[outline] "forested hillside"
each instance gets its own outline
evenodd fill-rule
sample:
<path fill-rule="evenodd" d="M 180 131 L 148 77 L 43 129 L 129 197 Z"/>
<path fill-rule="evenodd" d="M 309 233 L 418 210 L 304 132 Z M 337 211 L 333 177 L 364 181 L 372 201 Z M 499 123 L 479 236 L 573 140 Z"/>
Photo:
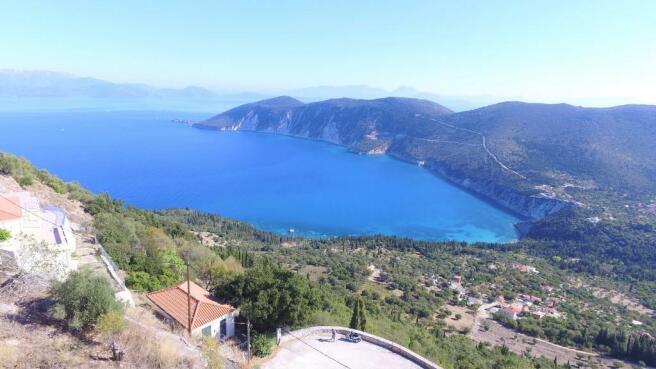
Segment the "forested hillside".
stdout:
<path fill-rule="evenodd" d="M 392 98 L 373 100 L 337 99 L 308 104 L 286 97 L 281 97 L 234 108 L 199 124 L 203 128 L 262 131 L 323 140 L 344 145 L 357 152 L 388 153 L 402 159 L 418 163 L 462 186 L 516 212 L 531 218 L 541 218 L 562 208 L 544 199 L 558 199 L 568 203 L 576 203 L 594 210 L 597 216 L 609 218 L 626 216 L 653 217 L 656 210 L 656 191 L 652 185 L 656 179 L 656 151 L 651 148 L 656 136 L 656 106 L 629 105 L 610 108 L 585 108 L 562 104 L 538 104 L 508 102 L 460 113 L 453 113 L 437 104 L 422 100 Z"/>

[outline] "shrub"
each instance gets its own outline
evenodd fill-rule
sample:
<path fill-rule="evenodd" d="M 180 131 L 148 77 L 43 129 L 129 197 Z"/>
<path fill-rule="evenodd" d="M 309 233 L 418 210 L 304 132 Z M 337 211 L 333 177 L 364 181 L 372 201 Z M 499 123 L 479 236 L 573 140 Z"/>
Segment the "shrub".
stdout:
<path fill-rule="evenodd" d="M 109 281 L 105 277 L 98 275 L 87 269 L 72 272 L 64 282 L 55 283 L 51 289 L 51 293 L 56 302 L 53 308 L 53 316 L 60 319 L 64 320 L 68 327 L 76 330 L 87 328 L 96 323 L 100 316 L 111 311 L 120 311 L 122 306 L 115 300 L 114 293 Z"/>
<path fill-rule="evenodd" d="M 37 170 L 37 178 L 44 184 L 50 187 L 57 193 L 62 194 L 66 193 L 68 189 L 65 182 L 44 170 Z"/>
<path fill-rule="evenodd" d="M 31 186 L 33 183 L 34 182 L 33 177 L 29 176 L 23 176 L 18 179 L 18 182 L 22 188 L 23 187 Z"/>
<path fill-rule="evenodd" d="M 102 337 L 107 337 L 115 335 L 125 330 L 127 326 L 127 322 L 121 312 L 116 310 L 113 310 L 108 312 L 101 315 L 98 319 L 94 326 L 94 332 Z"/>
<path fill-rule="evenodd" d="M 0 242 L 3 241 L 5 241 L 11 238 L 11 234 L 8 230 L 0 228 Z"/>
<path fill-rule="evenodd" d="M 252 342 L 252 349 L 255 356 L 260 357 L 265 357 L 271 354 L 273 349 L 274 341 L 273 337 L 263 334 L 259 334 L 255 336 Z"/>
<path fill-rule="evenodd" d="M 146 272 L 130 272 L 125 280 L 126 286 L 132 289 L 139 291 L 148 292 L 158 290 L 162 288 L 162 284 L 158 278 L 153 276 Z"/>

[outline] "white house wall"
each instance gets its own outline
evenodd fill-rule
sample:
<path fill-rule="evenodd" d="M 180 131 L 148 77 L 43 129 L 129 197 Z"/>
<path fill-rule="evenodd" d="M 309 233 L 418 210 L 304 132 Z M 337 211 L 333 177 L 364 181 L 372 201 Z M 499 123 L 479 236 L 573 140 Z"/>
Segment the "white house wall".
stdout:
<path fill-rule="evenodd" d="M 202 336 L 202 330 L 207 327 L 211 325 L 211 336 L 214 337 L 219 338 L 220 326 L 221 321 L 224 319 L 226 320 L 226 337 L 233 337 L 235 334 L 235 326 L 234 315 L 235 314 L 231 313 L 224 316 L 219 319 L 214 320 L 202 326 L 197 328 L 192 331 L 192 335 L 197 336 Z"/>

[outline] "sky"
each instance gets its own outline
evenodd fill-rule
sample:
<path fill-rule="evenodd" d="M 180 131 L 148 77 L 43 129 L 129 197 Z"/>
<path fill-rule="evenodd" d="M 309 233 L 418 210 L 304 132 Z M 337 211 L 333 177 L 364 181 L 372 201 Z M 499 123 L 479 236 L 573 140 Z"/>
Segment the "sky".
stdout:
<path fill-rule="evenodd" d="M 284 1 L 149 1 L 143 0 L 115 1 L 12 1 L 0 0 L 0 68 L 61 71 L 119 82 L 144 83 L 168 87 L 194 85 L 227 90 L 267 91 L 323 85 L 367 85 L 391 90 L 401 86 L 452 96 L 500 96 L 535 101 L 556 102 L 590 98 L 612 98 L 623 102 L 656 103 L 656 1 L 556 0 L 488 1 L 365 1 Z"/>

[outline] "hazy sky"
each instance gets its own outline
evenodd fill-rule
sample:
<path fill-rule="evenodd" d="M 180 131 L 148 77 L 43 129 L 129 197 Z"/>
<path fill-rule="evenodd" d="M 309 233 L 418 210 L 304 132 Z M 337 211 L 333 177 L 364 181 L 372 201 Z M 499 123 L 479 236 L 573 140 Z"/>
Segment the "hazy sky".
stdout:
<path fill-rule="evenodd" d="M 269 90 L 321 85 L 347 85 L 362 84 L 389 89 L 404 86 L 450 95 L 490 95 L 554 101 L 586 97 L 623 97 L 629 102 L 656 102 L 656 1 L 553 0 L 549 1 L 361 1 L 161 1 L 21 1 L 0 1 L 0 68 L 53 70 L 123 82 L 140 82 L 163 86 L 196 85 L 234 89 Z"/>

